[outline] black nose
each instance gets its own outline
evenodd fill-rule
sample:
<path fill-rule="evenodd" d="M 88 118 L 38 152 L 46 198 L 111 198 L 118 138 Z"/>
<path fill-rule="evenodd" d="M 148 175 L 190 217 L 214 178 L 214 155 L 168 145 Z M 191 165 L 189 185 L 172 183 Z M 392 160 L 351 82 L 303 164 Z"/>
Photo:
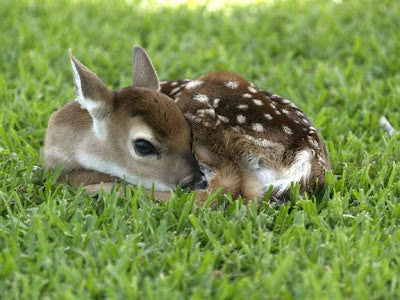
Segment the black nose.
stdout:
<path fill-rule="evenodd" d="M 202 176 L 201 180 L 198 183 L 197 181 L 194 185 L 196 190 L 197 189 L 203 189 L 207 188 L 208 184 L 207 180 L 205 176 Z"/>
<path fill-rule="evenodd" d="M 189 182 L 183 183 L 181 185 L 182 189 L 188 189 L 192 190 L 201 189 L 205 189 L 208 185 L 208 184 L 207 180 L 205 176 L 202 176 L 201 178 L 197 180 L 193 180 Z"/>
<path fill-rule="evenodd" d="M 196 164 L 193 174 L 192 179 L 189 181 L 181 184 L 182 188 L 184 189 L 188 188 L 192 190 L 199 189 L 205 189 L 208 185 L 207 179 L 204 174 L 200 169 L 198 165 Z"/>

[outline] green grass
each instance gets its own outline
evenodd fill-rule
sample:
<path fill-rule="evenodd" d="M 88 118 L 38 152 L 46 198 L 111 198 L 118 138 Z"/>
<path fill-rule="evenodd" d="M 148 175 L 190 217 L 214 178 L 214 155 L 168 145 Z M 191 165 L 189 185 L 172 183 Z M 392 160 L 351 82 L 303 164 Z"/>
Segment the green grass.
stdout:
<path fill-rule="evenodd" d="M 396 129 L 400 130 L 400 2 L 368 0 L 324 1 L 280 1 L 230 6 L 227 2 L 223 9 L 207 10 L 203 4 L 191 1 L 189 7 L 119 1 L 57 1 L 47 2 L 0 0 L 0 297 L 4 299 L 37 298 L 157 298 L 256 298 L 398 298 L 400 294 L 400 163 L 399 134 L 389 138 L 380 128 L 378 120 L 384 114 Z M 53 185 L 54 177 L 34 171 L 34 166 L 42 164 L 41 150 L 47 121 L 51 113 L 73 98 L 73 82 L 67 54 L 68 47 L 114 89 L 129 85 L 131 77 L 131 50 L 135 43 L 147 48 L 162 79 L 194 78 L 208 71 L 219 69 L 232 70 L 255 82 L 258 86 L 293 100 L 310 116 L 326 142 L 333 168 L 333 175 L 329 175 L 325 192 L 321 197 L 309 196 L 278 207 L 268 204 L 243 206 L 241 200 L 230 201 L 227 209 L 194 208 L 192 195 L 182 193 L 172 194 L 171 201 L 159 204 L 146 197 L 141 189 L 127 189 L 129 196 L 119 200 L 115 193 L 93 199 L 82 191 Z"/>

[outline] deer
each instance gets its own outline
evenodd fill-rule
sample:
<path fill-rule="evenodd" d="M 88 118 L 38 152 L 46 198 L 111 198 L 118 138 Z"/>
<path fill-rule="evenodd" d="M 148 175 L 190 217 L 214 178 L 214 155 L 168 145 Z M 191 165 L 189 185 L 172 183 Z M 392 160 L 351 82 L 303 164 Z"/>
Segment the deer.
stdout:
<path fill-rule="evenodd" d="M 131 90 L 138 86 L 152 89 L 153 93 L 158 91 L 171 100 L 167 103 L 173 103 L 181 114 L 171 108 L 174 113 L 163 113 L 170 118 L 158 119 L 157 123 L 173 136 L 175 132 L 168 126 L 164 126 L 162 122 L 173 119 L 179 128 L 190 128 L 192 136 L 191 147 L 187 146 L 186 151 L 190 148 L 192 156 L 186 154 L 189 159 L 199 170 L 194 171 L 190 187 L 197 191 L 196 203 L 204 203 L 210 193 L 221 187 L 234 198 L 241 196 L 246 199 L 246 203 L 254 199 L 261 200 L 268 190 L 272 188 L 271 200 L 288 199 L 292 183 L 299 183 L 302 194 L 324 186 L 326 172 L 331 169 L 327 152 L 320 135 L 304 112 L 292 102 L 284 98 L 255 87 L 255 85 L 235 73 L 220 71 L 211 72 L 195 80 L 183 79 L 159 82 L 152 63 L 144 49 L 135 45 L 133 59 L 133 82 Z M 67 168 L 60 180 L 75 185 L 83 184 L 89 192 L 94 193 L 105 187 L 109 190 L 116 179 L 123 179 L 132 184 L 138 183 L 137 177 L 126 172 L 115 172 L 113 164 L 108 164 L 105 156 L 100 167 L 95 167 L 97 161 L 80 159 Z M 48 167 L 52 168 L 61 163 L 65 165 L 68 160 L 57 145 L 57 140 L 50 132 L 55 131 L 55 126 L 60 132 L 58 139 L 63 140 L 62 133 L 66 122 L 72 129 L 79 130 L 63 119 L 68 115 L 68 105 L 51 118 L 46 136 L 45 151 L 45 161 Z M 96 124 L 96 111 L 90 111 L 98 106 L 91 102 L 93 98 L 87 97 L 89 102 L 81 101 L 83 92 L 80 77 L 87 72 L 91 73 L 70 54 L 74 73 L 77 101 L 73 103 L 75 113 L 78 111 L 87 118 L 86 132 L 91 127 L 94 134 L 100 134 L 105 125 Z M 161 193 L 155 195 L 161 200 L 169 199 L 163 184 Z M 148 173 L 146 184 L 159 178 Z M 110 145 L 120 145 L 118 134 Z M 120 129 L 119 118 L 114 118 L 115 126 Z M 85 80 L 92 81 L 104 88 L 104 84 L 99 84 L 99 79 Z M 93 146 L 86 149 L 89 155 L 97 146 Z M 158 106 L 158 114 L 154 118 L 154 123 L 162 112 Z M 68 141 L 67 146 L 74 145 L 74 141 Z M 122 165 L 133 158 L 128 156 Z M 72 140 L 82 140 L 81 136 L 77 136 Z M 174 143 L 180 143 L 179 139 L 174 139 Z M 97 78 L 94 74 L 88 77 Z M 132 176 L 132 180 L 125 179 Z M 138 174 L 132 169 L 133 174 Z"/>
<path fill-rule="evenodd" d="M 192 151 L 191 129 L 183 114 L 171 98 L 159 92 L 159 80 L 151 62 L 147 57 L 136 57 L 132 86 L 117 90 L 112 90 L 95 74 L 73 56 L 71 49 L 69 55 L 73 73 L 76 100 L 70 102 L 51 115 L 47 128 L 43 152 L 45 169 L 54 170 L 62 165 L 62 171 L 57 183 L 68 183 L 74 187 L 82 186 L 91 194 L 97 193 L 101 190 L 110 191 L 116 182 L 125 182 L 132 185 L 142 185 L 158 199 L 165 200 L 170 198 L 170 191 L 180 185 L 185 188 L 200 189 L 205 187 L 206 182 Z"/>
<path fill-rule="evenodd" d="M 277 201 L 284 201 L 290 198 L 290 189 L 292 184 L 300 184 L 300 194 L 324 188 L 326 171 L 331 170 L 328 154 L 320 135 L 306 114 L 291 101 L 280 96 L 257 88 L 254 84 L 234 72 L 214 71 L 193 80 L 181 79 L 161 82 L 160 91 L 173 99 L 190 124 L 193 136 L 193 152 L 207 180 L 209 192 L 222 187 L 235 198 L 242 196 L 247 202 L 254 199 L 261 200 L 270 188 L 272 188 L 270 199 Z M 149 58 L 144 50 L 137 48 L 135 55 L 140 57 L 138 61 Z M 208 196 L 204 191 L 200 191 L 198 202 L 204 201 Z"/>

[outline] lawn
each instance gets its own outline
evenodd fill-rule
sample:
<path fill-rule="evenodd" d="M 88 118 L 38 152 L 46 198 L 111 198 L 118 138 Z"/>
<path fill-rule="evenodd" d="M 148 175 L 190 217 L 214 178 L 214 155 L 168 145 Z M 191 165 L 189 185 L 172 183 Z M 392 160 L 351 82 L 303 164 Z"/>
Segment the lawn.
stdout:
<path fill-rule="evenodd" d="M 400 130 L 400 1 L 353 0 L 339 1 L 260 1 L 243 3 L 191 1 L 186 5 L 168 1 L 35 1 L 0 0 L 0 297 L 4 299 L 141 298 L 151 299 L 214 298 L 258 299 L 263 298 L 343 298 L 366 299 L 398 298 L 400 294 L 400 134 L 389 137 L 380 127 L 378 117 L 385 116 L 396 129 Z M 83 191 L 54 185 L 55 175 L 46 174 L 35 167 L 43 164 L 41 149 L 49 115 L 74 97 L 72 74 L 67 55 L 68 48 L 114 89 L 130 85 L 132 47 L 135 43 L 144 46 L 152 58 L 161 79 L 193 78 L 212 70 L 230 70 L 239 73 L 262 88 L 291 99 L 307 113 L 324 138 L 330 155 L 333 171 L 328 176 L 326 188 L 322 195 L 294 196 L 292 202 L 278 206 L 265 201 L 259 206 L 252 204 L 245 208 L 242 200 L 228 199 L 228 209 L 193 206 L 194 195 L 181 192 L 172 193 L 170 202 L 158 203 L 147 197 L 142 189 L 125 187 L 128 197 L 119 200 L 116 193 L 102 194 L 95 200 Z"/>

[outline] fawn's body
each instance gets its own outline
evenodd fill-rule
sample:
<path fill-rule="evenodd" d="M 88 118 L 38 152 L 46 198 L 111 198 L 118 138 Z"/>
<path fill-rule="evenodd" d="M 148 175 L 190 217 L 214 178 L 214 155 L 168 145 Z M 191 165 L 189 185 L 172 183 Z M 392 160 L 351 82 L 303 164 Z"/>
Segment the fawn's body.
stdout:
<path fill-rule="evenodd" d="M 325 184 L 325 173 L 330 167 L 326 150 L 318 133 L 306 115 L 290 101 L 273 94 L 257 89 L 245 79 L 233 73 L 223 72 L 211 72 L 195 80 L 166 81 L 161 84 L 161 92 L 173 98 L 191 125 L 194 141 L 193 147 L 196 158 L 205 170 L 211 190 L 222 185 L 235 196 L 241 195 L 248 199 L 261 198 L 272 184 L 273 188 L 273 197 L 286 197 L 292 182 L 299 182 L 302 192 L 309 191 Z"/>

